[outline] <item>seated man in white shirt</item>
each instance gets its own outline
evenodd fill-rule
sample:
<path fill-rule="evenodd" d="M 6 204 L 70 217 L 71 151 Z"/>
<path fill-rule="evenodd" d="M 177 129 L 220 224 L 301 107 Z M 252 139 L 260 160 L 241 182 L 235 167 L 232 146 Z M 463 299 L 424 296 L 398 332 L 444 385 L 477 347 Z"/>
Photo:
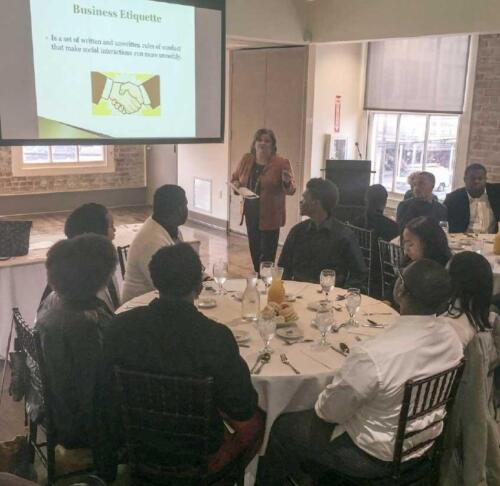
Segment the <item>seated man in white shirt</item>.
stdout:
<path fill-rule="evenodd" d="M 125 277 L 122 294 L 122 302 L 126 302 L 135 297 L 154 290 L 154 286 L 150 276 L 149 264 L 153 255 L 156 251 L 165 246 L 170 246 L 183 240 L 179 227 L 185 223 L 188 215 L 187 200 L 184 189 L 179 186 L 167 184 L 158 188 L 154 195 L 152 216 L 147 219 L 131 244 L 128 254 Z"/>
<path fill-rule="evenodd" d="M 284 414 L 274 423 L 266 453 L 259 463 L 258 484 L 268 486 L 281 485 L 288 474 L 294 472 L 301 463 L 313 461 L 320 467 L 355 478 L 380 478 L 390 474 L 395 441 L 405 382 L 425 378 L 448 369 L 458 364 L 463 355 L 461 343 L 452 327 L 434 316 L 442 311 L 451 293 L 451 283 L 446 270 L 435 262 L 425 259 L 413 263 L 407 267 L 395 287 L 395 299 L 400 305 L 401 315 L 392 327 L 375 337 L 366 340 L 353 348 L 333 380 L 319 396 L 314 410 Z M 415 451 L 402 465 L 403 472 L 409 467 L 417 466 L 418 456 L 425 453 L 424 449 Z M 421 442 L 436 437 L 442 432 L 442 425 L 429 428 Z"/>

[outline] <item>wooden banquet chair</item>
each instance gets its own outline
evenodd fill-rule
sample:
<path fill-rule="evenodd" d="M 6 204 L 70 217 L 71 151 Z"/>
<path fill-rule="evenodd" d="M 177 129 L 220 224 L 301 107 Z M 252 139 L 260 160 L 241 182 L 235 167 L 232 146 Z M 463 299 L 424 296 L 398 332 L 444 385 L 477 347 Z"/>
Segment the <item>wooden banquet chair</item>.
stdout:
<path fill-rule="evenodd" d="M 117 249 L 118 258 L 122 277 L 124 280 L 125 276 L 127 259 L 128 259 L 128 252 L 130 248 L 130 245 L 126 245 L 122 246 L 118 246 Z"/>
<path fill-rule="evenodd" d="M 399 246 L 379 238 L 378 241 L 381 269 L 381 275 L 382 295 L 383 299 L 393 301 L 392 292 L 397 276 L 397 271 L 401 266 L 404 256 L 403 249 Z"/>
<path fill-rule="evenodd" d="M 121 421 L 124 427 L 126 446 L 134 484 L 171 485 L 227 485 L 236 483 L 243 486 L 244 469 L 236 467 L 231 469 L 222 476 L 218 473 L 208 474 L 209 439 L 212 404 L 214 391 L 213 378 L 198 379 L 183 377 L 174 377 L 128 370 L 115 366 L 115 375 L 120 406 Z"/>
<path fill-rule="evenodd" d="M 373 253 L 372 242 L 373 230 L 369 230 L 352 225 L 349 223 L 345 223 L 346 225 L 355 235 L 362 253 L 365 264 L 368 270 L 367 278 L 366 291 L 367 295 L 371 295 L 371 278 L 373 259 Z"/>
<path fill-rule="evenodd" d="M 396 434 L 394 452 L 390 474 L 386 477 L 370 479 L 351 478 L 336 472 L 326 473 L 319 481 L 320 486 L 332 485 L 363 486 L 438 485 L 440 462 L 446 421 L 450 415 L 464 369 L 465 362 L 462 358 L 459 364 L 449 369 L 424 379 L 407 381 L 404 386 L 404 391 L 398 426 Z M 407 440 L 439 424 L 443 422 L 443 430 L 438 437 L 422 441 L 410 447 L 404 447 Z M 425 452 L 421 460 L 409 468 L 402 466 L 403 458 L 430 446 L 431 450 Z M 425 416 L 433 417 L 420 428 L 411 427 L 414 421 Z M 430 415 L 440 409 L 444 409 L 445 413 L 443 417 Z"/>
<path fill-rule="evenodd" d="M 27 440 L 32 447 L 46 469 L 47 475 L 47 484 L 52 485 L 59 479 L 68 478 L 87 471 L 87 469 L 56 475 L 56 468 L 55 449 L 57 445 L 57 436 L 52 413 L 50 394 L 48 388 L 47 380 L 39 332 L 30 328 L 24 320 L 18 308 L 13 308 L 13 317 L 17 342 L 20 350 L 24 353 L 29 384 L 25 384 L 32 390 L 37 390 L 41 399 L 39 406 L 43 408 L 43 419 L 38 422 L 33 421 L 27 407 L 25 394 L 25 420 L 28 430 Z M 39 442 L 39 428 L 44 433 L 45 441 Z M 29 393 L 28 388 L 25 392 Z"/>

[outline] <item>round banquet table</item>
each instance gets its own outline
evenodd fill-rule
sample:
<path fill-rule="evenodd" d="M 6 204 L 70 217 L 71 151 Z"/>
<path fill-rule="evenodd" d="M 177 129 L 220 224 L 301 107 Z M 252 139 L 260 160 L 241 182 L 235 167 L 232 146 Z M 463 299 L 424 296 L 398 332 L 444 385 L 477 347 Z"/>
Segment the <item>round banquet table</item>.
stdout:
<path fill-rule="evenodd" d="M 259 397 L 259 406 L 267 412 L 265 435 L 262 452 L 264 452 L 272 425 L 277 417 L 283 413 L 312 409 L 319 394 L 331 381 L 334 374 L 342 365 L 345 357 L 331 348 L 319 352 L 312 346 L 316 343 L 298 343 L 290 345 L 276 335 L 270 344 L 274 352 L 269 363 L 264 366 L 260 374 L 252 376 L 252 381 Z M 263 342 L 253 324 L 241 320 L 241 303 L 238 299 L 238 293 L 243 291 L 247 282 L 243 279 L 230 279 L 223 285 L 228 292 L 224 295 L 214 296 L 218 305 L 211 309 L 199 309 L 208 317 L 226 325 L 233 331 L 247 331 L 250 339 L 242 343 L 250 347 L 240 347 L 240 353 L 251 369 L 263 347 Z M 352 348 L 362 341 L 385 331 L 381 328 L 364 327 L 367 318 L 383 324 L 386 328 L 392 324 L 397 312 L 382 302 L 364 295 L 357 316 L 359 327 L 351 328 L 342 327 L 338 332 L 329 334 L 328 341 L 337 348 L 342 341 Z M 303 332 L 305 338 L 319 340 L 319 331 L 310 325 L 315 313 L 307 308 L 308 304 L 319 300 L 324 297 L 318 292 L 319 285 L 292 281 L 285 281 L 285 288 L 288 295 L 297 295 L 293 305 L 298 315 L 297 327 Z M 157 292 L 151 292 L 135 298 L 120 307 L 117 313 L 142 305 L 146 305 L 157 296 Z M 334 305 L 338 310 L 334 311 L 336 325 L 343 323 L 349 318 L 342 301 L 335 301 Z M 280 353 L 285 353 L 292 365 L 301 372 L 298 376 L 290 367 L 281 363 Z M 332 303 L 336 297 L 345 293 L 345 289 L 335 289 L 330 295 Z M 267 297 L 261 294 L 261 309 L 266 305 Z"/>

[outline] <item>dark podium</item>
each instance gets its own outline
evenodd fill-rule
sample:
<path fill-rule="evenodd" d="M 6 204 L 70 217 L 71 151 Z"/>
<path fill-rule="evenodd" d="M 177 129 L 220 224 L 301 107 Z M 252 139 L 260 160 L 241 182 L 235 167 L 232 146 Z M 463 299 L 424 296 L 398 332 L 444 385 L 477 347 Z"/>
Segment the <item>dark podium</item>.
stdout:
<path fill-rule="evenodd" d="M 366 191 L 370 184 L 371 168 L 371 161 L 367 160 L 326 160 L 325 178 L 330 180 L 336 184 L 339 190 L 339 202 L 334 216 L 341 221 L 352 221 L 358 216 L 364 213 L 365 206 L 364 199 Z"/>

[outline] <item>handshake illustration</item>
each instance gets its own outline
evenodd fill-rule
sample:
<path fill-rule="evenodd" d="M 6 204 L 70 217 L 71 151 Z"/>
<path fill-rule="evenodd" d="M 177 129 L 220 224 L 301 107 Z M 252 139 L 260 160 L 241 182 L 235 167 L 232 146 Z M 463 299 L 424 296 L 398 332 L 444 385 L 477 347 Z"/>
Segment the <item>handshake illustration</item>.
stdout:
<path fill-rule="evenodd" d="M 91 72 L 92 92 L 92 100 L 95 104 L 99 103 L 102 99 L 109 100 L 113 107 L 122 114 L 132 114 L 136 113 L 144 106 L 149 106 L 154 109 L 160 105 L 160 79 L 158 75 L 153 76 L 145 82 L 138 84 L 129 81 L 125 82 L 121 82 L 110 78 L 99 72 Z"/>

